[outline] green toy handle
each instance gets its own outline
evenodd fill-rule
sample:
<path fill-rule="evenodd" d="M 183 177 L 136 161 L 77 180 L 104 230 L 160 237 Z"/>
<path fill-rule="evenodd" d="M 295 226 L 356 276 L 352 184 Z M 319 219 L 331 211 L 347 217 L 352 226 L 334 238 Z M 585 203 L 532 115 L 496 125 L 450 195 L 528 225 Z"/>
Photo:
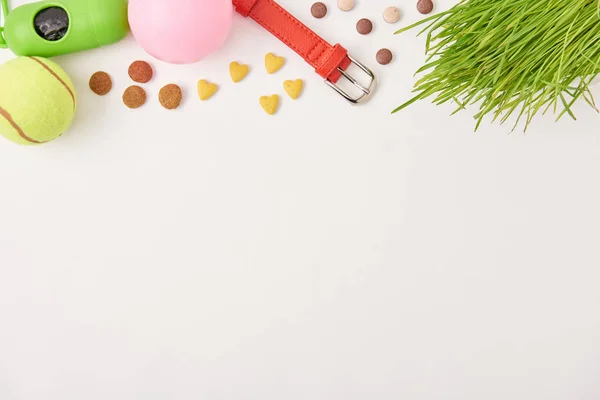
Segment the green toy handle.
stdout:
<path fill-rule="evenodd" d="M 8 5 L 7 0 L 0 0 L 0 8 L 2 9 L 2 13 L 3 21 L 5 22 L 8 15 Z M 0 25 L 0 49 L 5 49 L 8 47 L 3 35 L 3 30 L 4 30 L 3 26 Z"/>

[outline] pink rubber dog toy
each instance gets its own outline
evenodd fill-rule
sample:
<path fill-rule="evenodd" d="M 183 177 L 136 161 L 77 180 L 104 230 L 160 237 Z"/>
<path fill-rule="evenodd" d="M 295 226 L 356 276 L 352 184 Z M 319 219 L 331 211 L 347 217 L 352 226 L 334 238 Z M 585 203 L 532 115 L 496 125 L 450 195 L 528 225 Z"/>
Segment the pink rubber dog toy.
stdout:
<path fill-rule="evenodd" d="M 220 48 L 227 38 L 231 28 L 233 15 L 232 0 L 129 0 L 128 12 L 129 23 L 133 34 L 139 45 L 150 55 L 165 62 L 173 64 L 191 64 L 199 61 Z"/>

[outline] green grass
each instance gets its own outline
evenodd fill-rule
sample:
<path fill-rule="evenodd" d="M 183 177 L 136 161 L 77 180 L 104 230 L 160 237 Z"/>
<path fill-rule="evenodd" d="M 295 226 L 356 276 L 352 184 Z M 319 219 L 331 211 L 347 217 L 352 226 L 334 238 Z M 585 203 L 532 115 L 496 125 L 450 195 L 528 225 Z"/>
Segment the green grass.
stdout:
<path fill-rule="evenodd" d="M 571 109 L 576 101 L 582 99 L 597 110 L 588 85 L 600 72 L 600 21 L 598 0 L 464 0 L 449 10 L 431 16 L 395 32 L 397 34 L 422 26 L 419 35 L 427 32 L 426 47 L 427 61 L 415 74 L 425 74 L 414 85 L 414 97 L 391 112 L 396 113 L 418 100 L 432 98 L 434 105 L 454 101 L 458 106 L 455 113 L 471 105 L 478 105 L 480 110 L 474 115 L 476 131 L 485 117 L 491 115 L 494 121 L 506 122 L 512 115 L 515 119 L 513 130 L 523 120 L 525 131 L 535 115 L 551 110 L 559 119 L 565 115 L 576 118 Z"/>

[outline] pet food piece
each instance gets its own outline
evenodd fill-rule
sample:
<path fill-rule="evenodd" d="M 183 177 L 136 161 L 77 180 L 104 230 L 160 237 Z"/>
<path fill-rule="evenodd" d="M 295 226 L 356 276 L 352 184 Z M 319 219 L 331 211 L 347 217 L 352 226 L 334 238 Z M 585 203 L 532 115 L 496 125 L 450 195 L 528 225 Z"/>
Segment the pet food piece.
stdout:
<path fill-rule="evenodd" d="M 383 17 L 386 22 L 392 24 L 397 23 L 400 19 L 400 12 L 398 8 L 396 7 L 389 7 L 384 10 L 384 12 Z"/>
<path fill-rule="evenodd" d="M 182 97 L 182 92 L 179 86 L 174 84 L 168 84 L 161 89 L 159 93 L 159 101 L 163 107 L 170 110 L 178 108 L 181 103 Z"/>
<path fill-rule="evenodd" d="M 392 52 L 388 49 L 384 48 L 379 50 L 376 54 L 376 60 L 379 64 L 383 65 L 387 65 L 388 64 L 392 61 L 393 57 Z"/>
<path fill-rule="evenodd" d="M 349 11 L 353 9 L 355 5 L 355 0 L 338 0 L 338 6 L 340 10 L 345 11 Z"/>
<path fill-rule="evenodd" d="M 263 96 L 259 98 L 259 101 L 262 108 L 270 115 L 274 115 L 276 112 L 278 108 L 279 102 L 279 96 L 275 94 L 276 95 L 267 96 Z"/>
<path fill-rule="evenodd" d="M 265 66 L 268 74 L 272 74 L 276 72 L 280 69 L 281 69 L 285 62 L 285 60 L 283 57 L 277 56 L 272 53 L 268 53 L 265 57 Z"/>
<path fill-rule="evenodd" d="M 127 88 L 123 95 L 123 101 L 125 105 L 131 109 L 135 109 L 140 107 L 145 104 L 147 97 L 145 90 L 139 86 L 134 85 Z"/>
<path fill-rule="evenodd" d="M 326 16 L 328 10 L 326 5 L 324 3 L 320 2 L 315 2 L 311 7 L 311 12 L 312 16 L 318 19 L 322 18 Z"/>
<path fill-rule="evenodd" d="M 295 100 L 299 97 L 302 92 L 303 88 L 303 81 L 300 79 L 298 79 L 293 81 L 291 80 L 286 80 L 283 85 L 286 92 L 289 96 L 291 98 Z"/>
<path fill-rule="evenodd" d="M 110 92 L 112 88 L 112 80 L 110 76 L 106 72 L 102 71 L 98 71 L 93 74 L 90 79 L 89 84 L 90 89 L 97 95 L 103 96 Z"/>
<path fill-rule="evenodd" d="M 247 75 L 249 71 L 249 66 L 244 64 L 240 64 L 237 62 L 232 62 L 229 67 L 230 75 L 233 82 L 235 83 L 239 82 L 244 79 Z"/>
<path fill-rule="evenodd" d="M 146 83 L 150 81 L 153 76 L 153 70 L 151 66 L 147 62 L 143 61 L 134 61 L 130 66 L 128 71 L 129 75 L 133 81 L 140 83 Z"/>
<path fill-rule="evenodd" d="M 372 32 L 373 28 L 373 24 L 372 24 L 371 20 L 370 20 L 366 18 L 362 18 L 357 22 L 356 27 L 357 31 L 362 35 L 366 35 Z"/>
<path fill-rule="evenodd" d="M 434 7 L 433 1 L 431 0 L 419 0 L 417 4 L 417 10 L 422 14 L 427 14 L 431 13 Z"/>
<path fill-rule="evenodd" d="M 206 80 L 203 79 L 198 82 L 198 92 L 200 99 L 200 100 L 204 101 L 209 99 L 210 98 L 216 93 L 218 89 L 217 85 Z"/>

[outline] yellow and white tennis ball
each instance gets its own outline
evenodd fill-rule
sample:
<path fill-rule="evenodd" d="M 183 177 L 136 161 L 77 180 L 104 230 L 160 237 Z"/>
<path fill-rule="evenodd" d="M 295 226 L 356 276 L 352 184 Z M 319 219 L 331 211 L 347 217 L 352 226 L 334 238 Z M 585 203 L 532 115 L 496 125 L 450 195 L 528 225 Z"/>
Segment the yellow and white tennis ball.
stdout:
<path fill-rule="evenodd" d="M 70 78 L 62 68 L 50 60 L 38 57 L 21 57 L 9 61 L 0 66 L 0 134 L 17 144 L 33 145 L 48 142 L 62 135 L 69 127 L 73 119 L 76 108 L 76 96 L 74 87 Z"/>

